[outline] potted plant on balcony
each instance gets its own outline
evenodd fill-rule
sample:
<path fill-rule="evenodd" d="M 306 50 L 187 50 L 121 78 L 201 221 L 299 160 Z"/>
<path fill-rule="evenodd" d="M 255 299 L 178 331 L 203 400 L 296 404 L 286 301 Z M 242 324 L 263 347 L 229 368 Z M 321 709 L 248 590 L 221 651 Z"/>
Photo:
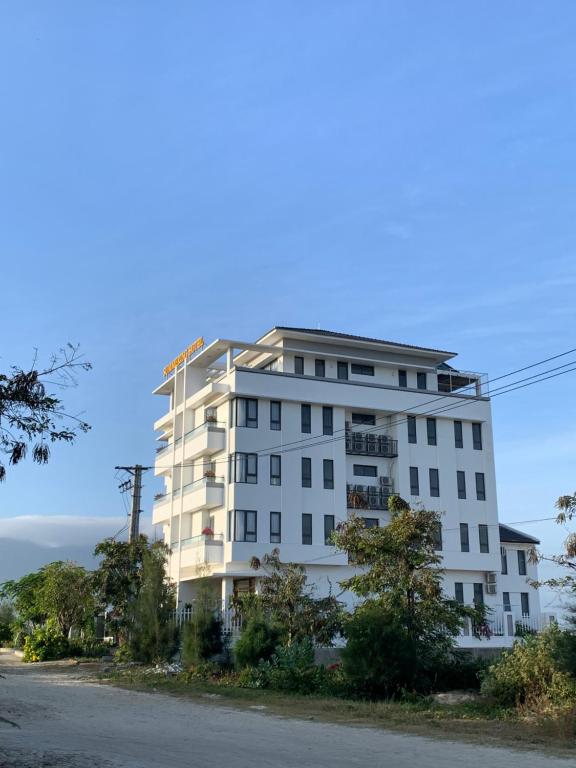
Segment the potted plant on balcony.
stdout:
<path fill-rule="evenodd" d="M 217 418 L 216 414 L 212 413 L 206 413 L 205 416 L 205 423 L 215 423 L 217 422 Z"/>
<path fill-rule="evenodd" d="M 202 529 L 202 535 L 210 538 L 214 536 L 214 531 L 209 526 Z"/>
<path fill-rule="evenodd" d="M 208 469 L 204 470 L 204 478 L 208 478 L 211 479 L 215 478 L 215 471 L 211 469 Z"/>
<path fill-rule="evenodd" d="M 164 498 L 165 497 L 165 493 L 157 493 L 156 495 L 155 493 L 154 500 L 157 501 L 158 501 Z"/>

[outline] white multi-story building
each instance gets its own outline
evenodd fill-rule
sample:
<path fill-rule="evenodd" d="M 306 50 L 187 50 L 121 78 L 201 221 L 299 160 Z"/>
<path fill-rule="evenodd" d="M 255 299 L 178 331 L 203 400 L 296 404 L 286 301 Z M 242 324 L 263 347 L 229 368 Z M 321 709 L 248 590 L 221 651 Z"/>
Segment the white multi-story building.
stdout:
<path fill-rule="evenodd" d="M 163 477 L 166 491 L 155 499 L 153 522 L 163 526 L 165 540 L 170 546 L 169 576 L 177 583 L 179 606 L 193 601 L 199 578 L 210 578 L 217 596 L 226 602 L 234 592 L 257 589 L 259 572 L 252 569 L 249 561 L 279 547 L 281 560 L 305 564 L 309 581 L 316 585 L 318 594 L 340 593 L 339 582 L 353 571 L 345 555 L 330 545 L 330 531 L 352 513 L 365 517 L 367 526 L 387 525 L 387 498 L 393 491 L 412 503 L 440 511 L 443 525 L 437 545 L 443 556 L 445 592 L 468 604 L 482 600 L 490 609 L 491 636 L 478 641 L 468 629 L 461 638 L 462 646 L 510 644 L 520 624 L 537 630 L 543 624 L 537 591 L 528 583 L 537 573 L 527 554 L 537 541 L 498 522 L 490 401 L 483 375 L 458 370 L 447 363 L 455 353 L 326 331 L 277 326 L 253 343 L 219 339 L 204 347 L 201 338 L 164 369 L 165 380 L 154 392 L 169 397 L 168 411 L 154 425 L 160 433 L 155 472 Z M 351 594 L 340 597 L 352 604 Z"/>

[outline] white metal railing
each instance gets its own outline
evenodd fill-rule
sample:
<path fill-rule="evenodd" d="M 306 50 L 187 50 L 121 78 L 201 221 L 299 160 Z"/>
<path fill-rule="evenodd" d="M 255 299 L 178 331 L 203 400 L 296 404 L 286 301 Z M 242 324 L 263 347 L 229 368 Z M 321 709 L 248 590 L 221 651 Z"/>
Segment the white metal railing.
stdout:
<path fill-rule="evenodd" d="M 236 636 L 240 633 L 242 625 L 242 618 L 239 612 L 233 607 L 227 604 L 223 601 L 215 600 L 209 600 L 193 599 L 190 603 L 186 603 L 184 607 L 175 611 L 173 617 L 177 625 L 181 626 L 191 620 L 196 610 L 208 608 L 211 611 L 219 618 L 222 623 L 222 628 L 223 632 L 232 636 Z"/>
<path fill-rule="evenodd" d="M 220 485 L 224 484 L 224 477 L 219 476 L 219 477 L 208 475 L 209 476 L 204 476 L 183 486 L 182 489 L 178 488 L 172 491 L 172 495 L 176 496 L 180 493 L 180 489 L 184 495 L 185 494 L 197 489 L 204 485 L 208 487 L 215 485 Z"/>
<path fill-rule="evenodd" d="M 555 622 L 555 617 L 551 615 L 522 616 L 518 617 L 511 611 L 489 613 L 483 624 L 474 624 L 469 617 L 465 619 L 463 627 L 460 632 L 461 636 L 478 636 L 483 639 L 490 639 L 494 637 L 518 637 L 528 633 L 537 633 L 541 632 Z"/>
<path fill-rule="evenodd" d="M 219 430 L 224 430 L 226 425 L 224 422 L 220 422 L 213 420 L 206 420 L 206 421 L 189 431 L 184 434 L 185 441 L 198 434 L 202 431 Z"/>
<path fill-rule="evenodd" d="M 180 548 L 189 547 L 204 543 L 208 545 L 212 544 L 220 547 L 224 541 L 224 534 L 200 534 L 195 536 L 183 539 L 180 542 Z"/>

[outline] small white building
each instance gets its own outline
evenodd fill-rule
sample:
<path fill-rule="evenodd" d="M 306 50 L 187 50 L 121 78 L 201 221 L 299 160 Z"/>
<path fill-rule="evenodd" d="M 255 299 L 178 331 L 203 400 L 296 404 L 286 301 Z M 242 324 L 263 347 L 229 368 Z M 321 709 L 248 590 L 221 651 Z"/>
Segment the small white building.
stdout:
<path fill-rule="evenodd" d="M 540 615 L 539 594 L 528 582 L 536 577 L 536 566 L 529 562 L 528 553 L 537 541 L 498 522 L 490 401 L 485 376 L 453 368 L 454 353 L 322 330 L 276 327 L 253 343 L 219 339 L 205 347 L 201 338 L 165 368 L 165 379 L 154 392 L 168 398 L 167 412 L 153 425 L 160 434 L 155 470 L 165 481 L 165 492 L 156 498 L 152 522 L 163 526 L 165 541 L 171 548 L 169 571 L 177 586 L 180 607 L 193 600 L 198 578 L 210 577 L 216 593 L 225 603 L 234 592 L 257 589 L 259 573 L 250 568 L 251 558 L 279 548 L 282 560 L 303 563 L 319 594 L 340 593 L 339 582 L 353 571 L 345 555 L 329 544 L 331 531 L 352 512 L 364 516 L 368 525 L 387 525 L 387 497 L 392 493 L 442 513 L 442 531 L 437 544 L 442 553 L 446 592 L 467 603 L 482 601 L 490 608 L 490 629 L 480 641 L 468 627 L 461 637 L 462 647 L 510 645 L 519 628 L 538 630 L 550 620 Z M 352 596 L 345 594 L 340 598 L 352 604 Z"/>

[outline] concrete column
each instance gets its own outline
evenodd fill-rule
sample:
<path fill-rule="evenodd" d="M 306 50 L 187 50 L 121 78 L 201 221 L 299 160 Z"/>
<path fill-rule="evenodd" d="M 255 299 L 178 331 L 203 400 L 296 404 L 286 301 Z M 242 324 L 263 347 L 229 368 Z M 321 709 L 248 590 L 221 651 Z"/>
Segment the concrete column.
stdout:
<path fill-rule="evenodd" d="M 230 372 L 233 366 L 233 362 L 234 352 L 233 348 L 229 348 L 227 351 L 227 372 Z"/>
<path fill-rule="evenodd" d="M 230 600 L 233 594 L 233 578 L 229 576 L 223 576 L 221 582 L 221 597 L 224 609 L 229 606 Z"/>

